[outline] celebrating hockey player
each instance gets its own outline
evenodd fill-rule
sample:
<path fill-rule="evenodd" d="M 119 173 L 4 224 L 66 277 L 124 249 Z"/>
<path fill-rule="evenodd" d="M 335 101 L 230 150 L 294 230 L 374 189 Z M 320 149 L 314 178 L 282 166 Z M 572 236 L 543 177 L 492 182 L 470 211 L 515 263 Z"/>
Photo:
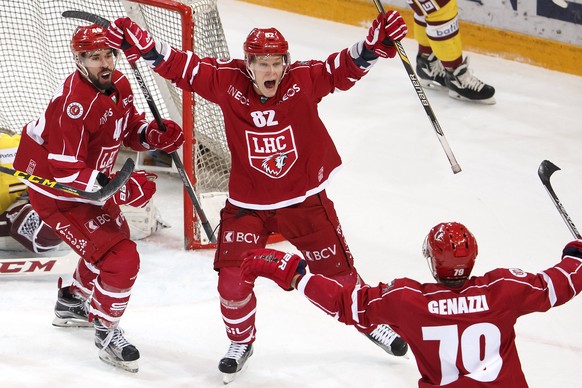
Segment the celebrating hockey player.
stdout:
<path fill-rule="evenodd" d="M 418 48 L 416 72 L 423 86 L 448 90 L 449 95 L 453 98 L 485 104 L 495 104 L 495 89 L 491 86 L 486 84 L 473 75 L 469 67 L 468 57 L 463 58 L 461 35 L 459 27 L 457 0 L 406 0 L 414 12 L 414 36 L 418 43 Z"/>
<path fill-rule="evenodd" d="M 374 287 L 367 285 L 346 285 L 320 275 L 306 273 L 304 260 L 297 255 L 268 249 L 261 249 L 247 252 L 242 268 L 244 278 L 252 284 L 257 276 L 269 277 L 285 290 L 297 289 L 323 311 L 350 325 L 389 324 L 408 342 L 416 360 L 421 377 L 418 387 L 500 387 L 523 388 L 528 387 L 520 362 L 515 343 L 514 325 L 519 317 L 534 312 L 543 312 L 566 303 L 582 291 L 582 240 L 575 240 L 565 245 L 561 261 L 554 266 L 536 274 L 528 273 L 516 268 L 493 270 L 482 276 L 470 277 L 478 252 L 477 242 L 469 230 L 459 222 L 440 223 L 430 230 L 423 243 L 423 251 L 436 282 L 423 284 L 408 278 L 397 279 Z"/>
<path fill-rule="evenodd" d="M 115 69 L 117 52 L 108 46 L 103 28 L 97 25 L 77 27 L 70 42 L 77 70 L 67 78 L 55 94 L 41 117 L 25 126 L 14 164 L 15 169 L 40 176 L 84 190 L 90 190 L 105 185 L 114 174 L 112 170 L 122 144 L 137 151 L 153 148 L 173 152 L 183 143 L 182 130 L 175 122 L 166 121 L 167 132 L 160 131 L 155 121 L 148 124 L 143 113 L 138 112 L 133 103 L 133 95 L 127 78 Z M 133 372 L 138 370 L 139 351 L 123 337 L 119 322 L 127 306 L 138 273 L 140 260 L 135 243 L 131 241 L 128 226 L 119 205 L 126 204 L 135 207 L 144 207 L 156 190 L 155 175 L 142 171 L 135 171 L 125 186 L 104 203 L 93 201 L 29 182 L 30 203 L 41 218 L 74 250 L 81 256 L 72 285 L 59 289 L 55 312 L 57 325 L 87 325 L 87 321 L 92 322 L 95 329 L 94 343 L 100 349 L 99 357 L 106 362 Z"/>
<path fill-rule="evenodd" d="M 369 29 L 366 39 L 331 55 L 324 61 L 314 60 L 291 63 L 287 40 L 276 28 L 254 28 L 243 43 L 244 59 L 201 58 L 192 52 L 179 50 L 151 37 L 149 33 L 127 18 L 118 19 L 109 26 L 107 37 L 113 47 L 124 48 L 127 59 L 135 62 L 140 56 L 160 75 L 220 106 L 224 115 L 225 129 L 232 160 L 228 199 L 221 213 L 214 267 L 219 273 L 218 286 L 222 315 L 231 344 L 219 367 L 226 383 L 230 382 L 252 354 L 256 334 L 255 317 L 257 302 L 252 286 L 242 281 L 240 276 L 241 254 L 249 249 L 265 247 L 270 233 L 279 233 L 302 252 L 312 272 L 326 275 L 347 286 L 361 283 L 332 202 L 327 196 L 325 188 L 341 164 L 341 159 L 329 134 L 318 114 L 317 107 L 322 98 L 337 90 L 348 90 L 373 67 L 379 57 L 392 58 L 397 54 L 393 41 L 403 39 L 408 31 L 405 23 L 395 10 L 376 17 Z M 363 324 L 355 327 L 388 353 L 401 356 L 407 352 L 407 345 L 388 326 Z"/>

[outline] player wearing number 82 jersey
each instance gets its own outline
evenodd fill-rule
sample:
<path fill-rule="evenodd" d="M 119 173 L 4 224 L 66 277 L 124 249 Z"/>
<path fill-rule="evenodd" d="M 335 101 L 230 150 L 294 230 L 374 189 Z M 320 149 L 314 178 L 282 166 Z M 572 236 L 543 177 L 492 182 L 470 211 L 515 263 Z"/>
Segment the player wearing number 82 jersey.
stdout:
<path fill-rule="evenodd" d="M 318 113 L 318 103 L 332 92 L 348 90 L 370 70 L 379 58 L 393 58 L 397 54 L 394 42 L 403 39 L 408 29 L 397 11 L 379 14 L 372 24 L 365 39 L 330 55 L 324 60 L 310 60 L 291 63 L 288 42 L 276 28 L 254 28 L 243 43 L 244 59 L 223 59 L 197 56 L 194 52 L 176 49 L 153 37 L 127 17 L 113 21 L 108 30 L 108 39 L 113 47 L 123 49 L 128 59 L 133 62 L 141 56 L 161 76 L 174 82 L 178 87 L 195 93 L 219 106 L 224 116 L 225 132 L 232 163 L 229 179 L 228 200 L 221 212 L 214 266 L 219 273 L 218 285 L 223 319 L 232 346 L 218 365 L 228 383 L 251 355 L 256 333 L 255 323 L 256 299 L 253 286 L 240 280 L 241 253 L 254 248 L 264 248 L 271 233 L 279 233 L 303 253 L 312 272 L 323 274 L 343 283 L 355 283 L 361 280 L 356 270 L 332 201 L 327 196 L 325 190 L 330 179 L 341 165 L 341 159 L 332 139 Z M 357 326 L 358 330 L 391 354 L 402 356 L 407 352 L 407 345 L 388 328 L 381 335 L 374 326 Z"/>

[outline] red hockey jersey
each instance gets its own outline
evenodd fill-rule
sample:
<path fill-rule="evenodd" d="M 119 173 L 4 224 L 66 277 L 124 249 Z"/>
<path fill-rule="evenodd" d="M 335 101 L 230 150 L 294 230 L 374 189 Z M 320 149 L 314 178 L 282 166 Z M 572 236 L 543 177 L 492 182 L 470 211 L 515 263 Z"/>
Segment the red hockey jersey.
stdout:
<path fill-rule="evenodd" d="M 133 102 L 133 94 L 128 80 L 121 72 L 115 71 L 112 78 L 115 86 L 115 92 L 109 95 L 100 92 L 78 71 L 74 71 L 64 82 L 60 89 L 55 93 L 42 116 L 38 120 L 28 123 L 24 128 L 14 164 L 15 169 L 88 191 L 93 189 L 98 172 L 110 175 L 122 143 L 126 146 L 139 151 L 146 149 L 140 141 L 140 133 L 147 125 L 143 113 L 138 112 Z M 68 201 L 93 202 L 61 191 L 26 182 L 31 188 L 51 197 Z"/>
<path fill-rule="evenodd" d="M 451 289 L 439 284 L 423 284 L 407 278 L 397 279 L 389 284 L 380 283 L 377 287 L 345 288 L 330 279 L 317 275 L 307 275 L 299 282 L 298 289 L 325 312 L 348 324 L 388 324 L 408 343 L 415 356 L 422 377 L 419 381 L 419 387 L 445 386 L 450 388 L 499 387 L 523 388 L 527 386 L 516 348 L 514 325 L 518 317 L 534 312 L 542 312 L 567 302 L 582 290 L 582 259 L 575 257 L 566 256 L 559 264 L 538 274 L 527 273 L 518 269 L 496 269 L 482 276 L 470 278 L 462 288 Z"/>
<path fill-rule="evenodd" d="M 277 209 L 301 202 L 307 197 L 323 190 L 331 176 L 341 164 L 341 159 L 329 134 L 318 114 L 317 106 L 323 97 L 337 90 L 347 90 L 364 75 L 364 71 L 355 65 L 347 49 L 329 56 L 326 61 L 294 62 L 283 77 L 275 97 L 262 102 L 260 97 L 254 90 L 243 60 L 223 60 L 211 58 L 199 58 L 192 53 L 173 50 L 166 60 L 156 67 L 155 71 L 174 82 L 181 88 L 194 91 L 204 98 L 219 105 L 223 112 L 228 146 L 231 152 L 232 166 L 229 184 L 229 201 L 237 206 L 260 210 Z"/>

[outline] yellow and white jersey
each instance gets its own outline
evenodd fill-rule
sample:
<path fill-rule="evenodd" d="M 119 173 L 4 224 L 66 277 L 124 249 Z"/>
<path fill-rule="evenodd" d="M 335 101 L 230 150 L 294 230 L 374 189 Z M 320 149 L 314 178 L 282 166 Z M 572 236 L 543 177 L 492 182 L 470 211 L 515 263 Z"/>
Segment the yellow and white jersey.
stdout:
<path fill-rule="evenodd" d="M 0 215 L 26 190 L 26 186 L 13 176 L 6 174 L 0 173 Z M 0 165 L 5 167 L 12 168 L 13 163 L 20 140 L 20 135 L 11 135 L 0 133 Z"/>

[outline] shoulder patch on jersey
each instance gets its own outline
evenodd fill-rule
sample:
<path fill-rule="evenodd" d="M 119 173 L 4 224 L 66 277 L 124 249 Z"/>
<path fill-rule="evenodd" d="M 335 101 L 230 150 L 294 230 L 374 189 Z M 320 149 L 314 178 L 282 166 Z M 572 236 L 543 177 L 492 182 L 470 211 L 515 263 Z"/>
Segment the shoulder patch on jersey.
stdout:
<path fill-rule="evenodd" d="M 517 277 L 522 278 L 526 277 L 527 275 L 523 270 L 516 268 L 510 268 L 509 270 L 511 274 L 512 274 Z"/>
<path fill-rule="evenodd" d="M 76 119 L 82 116 L 83 112 L 83 108 L 81 104 L 77 102 L 72 102 L 67 106 L 66 111 L 68 116 L 73 119 Z"/>

